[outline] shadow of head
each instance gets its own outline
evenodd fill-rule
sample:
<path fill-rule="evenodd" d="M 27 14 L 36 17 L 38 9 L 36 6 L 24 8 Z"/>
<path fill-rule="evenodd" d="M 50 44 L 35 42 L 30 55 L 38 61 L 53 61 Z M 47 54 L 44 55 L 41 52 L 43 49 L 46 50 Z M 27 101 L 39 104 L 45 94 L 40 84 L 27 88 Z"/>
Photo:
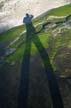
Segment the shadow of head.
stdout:
<path fill-rule="evenodd" d="M 26 12 L 26 16 L 23 18 L 23 23 L 28 24 L 30 24 L 31 23 L 34 16 L 27 13 Z"/>

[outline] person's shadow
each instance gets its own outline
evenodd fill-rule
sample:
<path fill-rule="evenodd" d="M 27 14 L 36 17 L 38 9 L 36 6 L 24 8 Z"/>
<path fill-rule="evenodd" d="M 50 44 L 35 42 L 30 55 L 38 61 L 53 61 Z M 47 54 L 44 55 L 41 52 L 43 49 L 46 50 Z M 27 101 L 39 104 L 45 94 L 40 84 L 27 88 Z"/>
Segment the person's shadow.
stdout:
<path fill-rule="evenodd" d="M 25 50 L 22 63 L 21 70 L 20 86 L 19 88 L 18 103 L 18 108 L 25 108 L 29 107 L 27 105 L 27 101 L 29 86 L 29 73 L 30 75 L 29 71 L 30 73 L 29 69 L 30 65 L 30 61 L 31 45 L 33 41 L 36 46 L 40 54 L 40 58 L 41 57 L 44 64 L 45 69 L 45 73 L 47 76 L 49 87 L 50 92 L 52 100 L 53 106 L 53 108 L 64 108 L 60 92 L 56 78 L 56 77 L 53 71 L 52 66 L 51 66 L 49 57 L 39 38 L 36 34 L 36 31 L 32 23 L 32 21 L 33 15 L 26 14 L 26 16 L 23 20 L 23 23 L 25 23 L 26 29 L 26 41 Z"/>

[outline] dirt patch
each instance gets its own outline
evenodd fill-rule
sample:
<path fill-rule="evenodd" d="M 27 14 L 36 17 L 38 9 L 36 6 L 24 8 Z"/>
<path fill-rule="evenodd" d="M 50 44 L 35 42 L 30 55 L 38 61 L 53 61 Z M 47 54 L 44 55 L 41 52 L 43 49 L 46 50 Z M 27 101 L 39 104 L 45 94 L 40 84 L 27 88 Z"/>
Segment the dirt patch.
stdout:
<path fill-rule="evenodd" d="M 62 74 L 67 76 L 71 75 L 71 48 L 60 48 L 56 54 L 54 58 L 54 62 L 57 70 L 59 74 L 61 74 L 62 76 Z"/>

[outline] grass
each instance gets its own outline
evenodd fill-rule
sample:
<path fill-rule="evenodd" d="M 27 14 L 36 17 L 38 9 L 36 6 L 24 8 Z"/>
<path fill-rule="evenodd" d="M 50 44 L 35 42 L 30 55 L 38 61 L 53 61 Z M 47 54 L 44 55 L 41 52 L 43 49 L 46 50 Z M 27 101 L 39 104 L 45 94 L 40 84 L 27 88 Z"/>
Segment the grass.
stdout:
<path fill-rule="evenodd" d="M 70 42 L 71 42 L 70 37 L 71 39 L 70 33 L 71 35 L 71 30 L 69 31 L 64 32 L 64 36 L 63 34 L 60 36 L 58 36 L 55 38 L 52 37 L 51 34 L 47 33 L 43 33 L 38 35 L 39 38 L 42 44 L 45 48 L 48 48 L 48 46 L 51 50 L 50 57 L 52 60 L 52 62 L 54 58 L 56 53 L 59 49 L 59 47 L 68 47 Z M 16 52 L 8 57 L 7 58 L 8 61 L 11 62 L 21 61 L 23 57 L 25 44 L 24 42 L 17 50 Z M 31 54 L 32 55 L 36 55 L 38 52 L 35 45 L 33 44 L 35 43 L 32 43 Z"/>
<path fill-rule="evenodd" d="M 18 36 L 19 36 L 19 34 L 25 30 L 25 26 L 18 26 L 20 27 L 13 28 L 1 34 L 0 35 L 0 44 L 2 44 L 6 42 L 10 42 Z"/>
<path fill-rule="evenodd" d="M 65 18 L 52 18 L 54 19 L 50 19 L 47 21 L 56 23 L 58 22 L 62 22 L 65 21 Z"/>
<path fill-rule="evenodd" d="M 23 45 L 25 44 L 21 45 L 21 47 L 16 50 L 16 52 L 6 58 L 6 61 L 9 63 L 15 63 L 19 61 L 20 63 L 22 61 L 24 53 L 25 45 Z"/>
<path fill-rule="evenodd" d="M 46 12 L 46 13 L 42 15 L 38 18 L 33 21 L 34 24 L 37 24 L 41 22 L 46 22 L 47 21 L 47 17 L 50 16 L 65 16 L 71 14 L 71 4 L 70 4 L 57 8 L 54 9 L 49 11 L 50 12 Z M 25 30 L 25 26 L 18 26 L 20 27 L 16 27 L 12 29 L 11 29 L 6 32 L 2 34 L 0 34 L 0 44 L 7 42 L 10 42 L 18 36 L 19 36 L 19 34 Z M 61 21 L 65 20 L 62 18 L 63 19 L 60 18 L 58 19 L 51 19 L 52 22 L 55 22 L 58 21 L 56 22 Z M 42 26 L 38 27 L 38 29 L 42 28 L 40 27 Z"/>
<path fill-rule="evenodd" d="M 10 62 L 12 62 L 21 61 L 23 56 L 24 52 L 25 43 L 23 42 L 19 48 L 18 48 L 16 52 L 8 57 L 7 56 L 7 61 Z M 41 42 L 46 49 L 48 46 L 48 40 L 50 37 L 51 36 L 47 33 L 42 34 L 44 33 L 38 35 L 38 36 Z M 33 55 L 37 54 L 37 51 L 36 47 L 32 41 L 31 55 Z M 45 37 L 46 37 L 46 38 L 45 39 Z M 17 44 L 16 43 L 16 45 L 17 45 Z"/>
<path fill-rule="evenodd" d="M 62 60 L 60 62 L 61 63 L 63 68 L 65 67 L 62 65 L 65 64 L 69 65 L 68 64 L 71 66 L 69 58 L 70 60 L 70 57 L 71 59 L 70 54 L 61 52 L 58 51 L 61 51 L 60 48 L 70 48 L 71 50 L 71 29 L 66 29 L 62 30 L 62 33 L 60 34 L 55 35 L 57 36 L 52 35 L 52 33 L 55 29 L 56 33 L 61 26 L 62 28 L 62 25 L 59 26 L 53 29 L 51 29 L 47 31 L 48 30 L 43 30 L 42 32 L 37 34 L 37 35 L 40 40 L 42 44 L 46 50 L 49 56 L 52 66 L 54 70 L 55 72 L 56 70 L 56 75 L 60 75 L 57 77 L 63 76 L 65 78 L 69 76 L 71 71 L 71 67 L 69 70 L 69 68 L 65 68 L 66 69 L 62 70 L 61 65 L 59 66 L 59 60 L 55 65 L 55 61 L 53 61 L 57 58 L 55 57 L 61 57 L 58 59 Z M 6 57 L 3 63 L 3 65 L 0 65 L 0 72 L 5 73 L 6 73 L 7 76 L 9 72 L 9 75 L 13 77 L 13 79 L 10 80 L 12 81 L 10 86 L 9 88 L 11 87 L 12 89 L 10 90 L 14 91 L 13 89 L 13 85 L 15 89 L 17 87 L 13 84 L 15 84 L 17 80 L 19 80 L 21 67 L 21 63 L 23 59 L 25 48 L 25 42 L 26 34 L 23 34 L 14 44 L 9 47 L 13 48 L 17 48 L 17 50 L 12 54 Z M 46 12 L 46 13 L 35 20 L 33 21 L 33 25 L 35 25 L 41 22 L 46 23 L 47 21 L 48 16 L 53 16 L 51 15 L 60 16 L 65 16 L 70 14 L 71 12 L 71 4 L 65 6 L 63 6 L 59 8 L 54 9 L 50 11 L 48 12 L 50 13 Z M 9 30 L 6 32 L 2 34 L 0 34 L 0 44 L 6 44 L 6 43 L 8 44 L 19 36 L 19 34 L 25 30 L 25 26 L 20 26 Z M 42 75 L 41 71 L 39 73 L 39 69 L 40 70 L 42 69 L 43 63 L 42 61 L 40 65 L 38 61 L 35 61 L 38 66 L 33 66 L 37 68 L 32 69 L 33 72 L 32 77 L 33 77 L 34 73 L 38 72 L 41 76 Z M 32 55 L 35 59 L 35 56 L 38 56 L 38 50 L 33 42 L 32 41 L 31 53 L 31 57 Z M 65 20 L 65 18 L 54 18 L 50 20 L 48 21 L 50 22 L 60 22 Z M 42 24 L 39 25 L 35 28 L 37 32 L 42 28 Z M 38 74 L 36 74 L 37 76 L 35 76 L 34 75 L 34 79 L 35 81 L 35 77 L 37 81 L 37 78 L 39 78 L 38 76 Z M 62 87 L 64 93 L 65 88 L 62 85 L 62 81 L 60 84 L 63 88 Z M 15 91 L 13 95 L 11 91 L 12 98 L 15 93 Z M 70 96 L 65 95 L 65 99 L 66 98 Z M 59 69 L 61 71 L 58 71 L 58 67 Z M 45 59 L 46 64 L 47 64 L 48 60 L 47 63 Z M 14 77 L 16 79 L 15 81 L 14 79 Z M 43 82 L 45 83 L 46 80 Z M 66 106 L 69 108 L 68 105 Z M 19 77 L 15 77 L 17 76 L 19 76 Z M 47 86 L 45 84 L 43 85 Z M 43 69 L 42 71 L 44 72 Z M 66 90 L 68 91 L 69 89 Z M 67 92 L 65 93 L 68 94 Z M 42 68 L 40 69 L 38 68 Z M 64 82 L 63 84 L 65 84 Z M 12 100 L 14 101 L 14 99 Z M 13 103 L 14 106 L 14 102 Z M 69 104 L 70 106 L 70 103 Z"/>
<path fill-rule="evenodd" d="M 51 47 L 52 51 L 51 55 L 49 56 L 53 58 L 54 58 L 54 56 L 58 49 L 56 49 L 60 46 L 64 46 L 66 42 L 66 46 L 70 40 L 68 39 L 70 39 L 70 35 L 71 31 L 68 31 L 66 34 L 66 32 L 62 35 L 64 36 L 59 37 L 59 36 L 54 39 L 53 38 L 51 34 L 52 30 L 49 31 L 45 33 L 46 32 L 40 33 L 39 32 L 38 36 L 41 42 L 45 48 L 48 48 L 48 46 Z M 35 25 L 41 22 L 45 22 L 47 21 L 47 17 L 50 16 L 54 15 L 59 16 L 65 16 L 71 13 L 71 4 L 69 4 L 64 6 L 51 10 L 45 14 L 41 16 L 35 20 L 34 19 L 33 24 L 35 24 Z M 15 53 L 11 55 L 8 57 L 7 56 L 7 61 L 10 62 L 17 61 L 21 61 L 24 53 L 24 48 L 25 44 L 24 42 L 26 34 L 25 36 L 25 34 L 21 36 L 19 40 L 14 43 L 11 47 L 13 48 L 13 47 L 15 48 L 20 45 L 20 46 Z M 19 34 L 25 30 L 25 26 L 20 26 L 9 30 L 6 32 L 2 34 L 0 34 L 0 44 L 3 44 L 4 42 L 4 44 L 9 42 L 9 43 L 13 40 L 18 36 L 19 36 Z M 32 43 L 32 47 L 31 54 L 33 55 L 37 53 L 37 50 L 35 45 L 33 44 L 35 43 Z M 54 18 L 49 21 L 51 22 L 57 22 L 65 20 L 64 18 Z M 36 31 L 38 31 L 42 28 L 42 24 L 41 24 L 36 27 Z M 52 38 L 52 43 L 51 41 Z"/>
<path fill-rule="evenodd" d="M 70 14 L 71 14 L 71 4 L 67 4 L 69 5 L 60 6 L 62 7 L 55 8 L 46 12 L 43 14 L 38 18 L 37 18 L 35 22 L 43 22 L 47 21 L 48 16 L 60 16 L 58 17 L 62 16 L 66 16 Z M 62 20 L 64 19 L 59 19 Z M 54 21 L 55 21 L 55 20 L 54 19 Z"/>
<path fill-rule="evenodd" d="M 58 8 L 52 9 L 54 10 L 49 11 L 48 15 L 51 16 L 51 15 L 56 16 L 68 16 L 66 15 L 71 14 L 71 4 L 69 4 Z"/>

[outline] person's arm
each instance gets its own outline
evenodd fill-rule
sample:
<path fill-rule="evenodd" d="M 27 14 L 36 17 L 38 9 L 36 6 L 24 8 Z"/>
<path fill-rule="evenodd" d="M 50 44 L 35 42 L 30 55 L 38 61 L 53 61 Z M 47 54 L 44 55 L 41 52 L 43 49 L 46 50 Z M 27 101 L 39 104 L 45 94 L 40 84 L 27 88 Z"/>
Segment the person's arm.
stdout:
<path fill-rule="evenodd" d="M 35 16 L 31 15 L 29 16 L 32 18 Z"/>

